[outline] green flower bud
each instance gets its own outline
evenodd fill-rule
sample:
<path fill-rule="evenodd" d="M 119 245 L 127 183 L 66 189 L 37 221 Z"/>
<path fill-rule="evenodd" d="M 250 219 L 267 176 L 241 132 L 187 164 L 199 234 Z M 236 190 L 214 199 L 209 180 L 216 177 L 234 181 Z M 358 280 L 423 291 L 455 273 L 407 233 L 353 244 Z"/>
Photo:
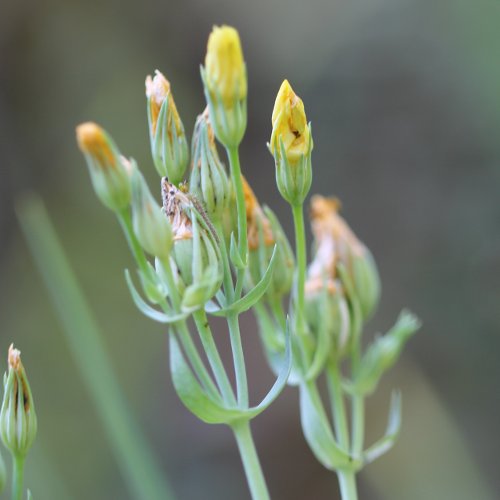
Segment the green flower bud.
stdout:
<path fill-rule="evenodd" d="M 204 86 L 204 90 L 215 135 L 222 144 L 229 148 L 234 148 L 239 145 L 245 132 L 247 119 L 247 81 L 246 70 L 238 32 L 230 26 L 215 27 L 209 37 L 205 62 L 205 67 L 201 67 L 201 75 Z"/>
<path fill-rule="evenodd" d="M 221 287 L 223 273 L 218 238 L 208 216 L 197 199 L 192 195 L 176 188 L 164 178 L 162 182 L 162 191 L 164 211 L 170 221 L 174 237 L 173 258 L 184 286 L 182 301 L 182 308 L 186 311 L 193 311 L 203 306 L 217 291 Z"/>
<path fill-rule="evenodd" d="M 209 217 L 214 221 L 220 220 L 224 211 L 228 207 L 231 190 L 231 184 L 229 180 L 224 167 L 219 158 L 214 138 L 214 133 L 209 120 L 208 109 L 197 118 L 193 135 L 192 154 L 192 169 L 189 184 L 190 192 L 194 194 L 203 205 Z"/>
<path fill-rule="evenodd" d="M 80 125 L 76 128 L 77 141 L 80 149 L 83 153 L 87 162 L 93 186 L 100 200 L 109 208 L 114 211 L 118 211 L 128 206 L 131 198 L 130 175 L 130 165 L 120 154 L 118 149 L 109 135 L 95 123 L 88 122 Z"/>
<path fill-rule="evenodd" d="M 182 181 L 188 164 L 189 156 L 189 150 L 183 124 L 178 113 L 168 80 L 157 70 L 153 79 L 149 75 L 146 80 L 146 88 L 148 119 L 152 154 L 155 166 L 160 176 L 167 176 L 176 186 Z"/>
<path fill-rule="evenodd" d="M 406 343 L 413 334 L 420 328 L 421 324 L 417 317 L 407 311 L 402 311 L 396 323 L 391 330 L 384 335 L 379 337 L 371 344 L 363 358 L 358 372 L 355 376 L 353 387 L 356 392 L 363 394 L 371 394 L 376 388 L 382 374 L 394 365 L 398 359 L 401 352 Z"/>
<path fill-rule="evenodd" d="M 244 177 L 242 177 L 245 200 L 247 220 L 247 237 L 249 249 L 249 263 L 247 281 L 247 287 L 251 288 L 261 280 L 269 264 L 275 244 L 277 244 L 278 258 L 266 296 L 269 299 L 279 300 L 290 291 L 293 281 L 295 266 L 294 254 L 286 236 L 276 216 L 268 206 L 262 209 L 252 189 Z"/>
<path fill-rule="evenodd" d="M 36 436 L 37 428 L 37 419 L 34 407 L 31 391 L 24 367 L 21 362 L 20 351 L 15 349 L 12 344 L 9 348 L 8 359 L 9 370 L 4 376 L 4 396 L 2 406 L 0 413 L 0 434 L 4 444 L 15 458 L 24 458 L 31 447 Z"/>
<path fill-rule="evenodd" d="M 338 200 L 315 195 L 311 201 L 311 216 L 312 229 L 315 240 L 315 257 L 310 267 L 309 273 L 320 278 L 325 273 L 331 278 L 337 278 L 337 265 L 342 264 L 345 268 L 352 283 L 356 297 L 360 304 L 363 318 L 367 319 L 372 313 L 378 302 L 380 294 L 380 282 L 376 266 L 373 257 L 367 248 L 355 235 L 344 220 L 338 213 L 340 205 Z"/>
<path fill-rule="evenodd" d="M 279 190 L 284 199 L 293 205 L 302 205 L 309 191 L 312 180 L 311 157 L 313 146 L 310 124 L 307 123 L 303 102 L 294 92 L 288 81 L 284 80 L 277 95 L 272 115 L 272 123 L 273 127 L 270 141 L 268 146 L 275 159 L 276 171 L 276 181 Z"/>
<path fill-rule="evenodd" d="M 142 175 L 136 167 L 132 175 L 132 216 L 134 232 L 141 246 L 149 253 L 156 256 L 161 259 L 168 259 L 172 248 L 173 240 L 172 229 L 160 206 L 156 202 L 151 193 Z"/>

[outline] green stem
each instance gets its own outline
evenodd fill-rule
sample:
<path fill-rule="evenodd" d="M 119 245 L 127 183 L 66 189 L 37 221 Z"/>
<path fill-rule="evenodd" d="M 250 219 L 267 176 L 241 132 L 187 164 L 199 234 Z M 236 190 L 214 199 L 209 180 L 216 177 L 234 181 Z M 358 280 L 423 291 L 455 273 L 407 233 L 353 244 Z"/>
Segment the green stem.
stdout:
<path fill-rule="evenodd" d="M 236 198 L 237 210 L 238 242 L 238 251 L 243 262 L 247 262 L 248 247 L 247 238 L 247 230 L 246 209 L 239 157 L 238 147 L 233 148 L 227 148 L 227 152 L 230 164 L 231 176 Z M 236 294 L 235 298 L 236 300 L 240 297 Z"/>
<path fill-rule="evenodd" d="M 123 477 L 126 481 L 133 497 L 140 499 L 155 500 L 173 499 L 173 495 L 167 483 L 164 471 L 159 468 L 155 457 L 141 429 L 133 417 L 107 354 L 98 325 L 82 293 L 61 246 L 41 200 L 34 196 L 25 199 L 18 207 L 18 216 L 28 244 L 61 322 L 76 365 L 79 369 L 84 382 L 108 436 L 112 450 Z"/>
<path fill-rule="evenodd" d="M 135 259 L 140 269 L 147 274 L 149 272 L 146 258 L 144 252 L 135 235 L 133 228 L 130 214 L 128 209 L 124 209 L 117 213 L 118 219 L 125 235 L 130 248 Z"/>
<path fill-rule="evenodd" d="M 226 297 L 227 303 L 230 304 L 233 300 L 234 289 L 233 288 L 233 282 L 230 265 L 223 229 L 220 221 L 215 221 L 214 225 L 220 241 L 220 245 L 223 268 L 223 275 L 224 293 Z"/>
<path fill-rule="evenodd" d="M 352 426 L 352 436 L 351 451 L 354 457 L 358 457 L 362 455 L 364 440 L 365 413 L 364 402 L 364 396 L 356 394 L 351 396 L 351 402 L 352 414 L 351 418 Z M 351 357 L 351 366 L 353 376 L 355 376 L 359 368 L 361 361 L 361 345 L 360 326 L 359 331 L 354 340 L 354 344 L 352 348 Z"/>
<path fill-rule="evenodd" d="M 249 486 L 253 500 L 269 500 L 270 498 L 265 480 L 253 440 L 251 432 L 249 421 L 243 421 L 231 426 L 235 436 Z"/>
<path fill-rule="evenodd" d="M 345 406 L 341 383 L 340 373 L 337 361 L 335 360 L 330 362 L 327 368 L 327 375 L 328 387 L 331 401 L 336 437 L 340 445 L 345 451 L 349 451 L 349 431 L 347 422 Z M 357 490 L 355 476 L 355 472 L 347 469 L 339 469 L 337 472 L 341 493 L 342 500 L 357 500 Z"/>
<path fill-rule="evenodd" d="M 297 299 L 297 318 L 300 326 L 304 320 L 305 290 L 305 280 L 307 261 L 306 245 L 304 221 L 303 209 L 303 205 L 292 205 L 292 210 L 294 222 L 296 255 L 297 259 L 297 291 L 296 295 Z"/>
<path fill-rule="evenodd" d="M 13 457 L 13 467 L 12 490 L 12 500 L 23 500 L 23 491 L 24 470 L 25 456 L 18 457 Z"/>
<path fill-rule="evenodd" d="M 238 404 L 240 408 L 248 408 L 248 390 L 246 370 L 240 331 L 238 316 L 230 313 L 227 318 L 229 330 L 234 365 L 236 380 Z"/>
<path fill-rule="evenodd" d="M 222 361 L 220 356 L 211 331 L 206 314 L 204 310 L 199 310 L 194 313 L 193 316 L 205 351 L 211 367 L 224 400 L 227 404 L 236 404 L 235 396 Z"/>
<path fill-rule="evenodd" d="M 338 470 L 337 472 L 341 494 L 341 500 L 357 500 L 358 498 L 355 474 L 353 471 L 345 470 Z"/>
<path fill-rule="evenodd" d="M 332 410 L 336 436 L 339 444 L 347 453 L 349 449 L 349 431 L 347 423 L 346 413 L 338 366 L 335 362 L 331 362 L 327 368 L 327 378 Z"/>

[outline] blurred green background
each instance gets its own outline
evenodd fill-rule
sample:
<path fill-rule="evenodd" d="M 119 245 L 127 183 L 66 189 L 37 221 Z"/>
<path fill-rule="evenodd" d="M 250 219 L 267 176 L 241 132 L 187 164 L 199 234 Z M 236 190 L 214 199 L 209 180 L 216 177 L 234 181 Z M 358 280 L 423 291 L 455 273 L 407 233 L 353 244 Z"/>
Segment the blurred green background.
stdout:
<path fill-rule="evenodd" d="M 31 381 L 39 418 L 39 436 L 27 463 L 27 481 L 37 499 L 130 499 L 101 425 L 67 347 L 64 336 L 22 238 L 12 209 L 17 197 L 28 189 L 43 195 L 74 269 L 106 335 L 105 343 L 129 401 L 171 481 L 179 499 L 249 499 L 233 438 L 227 428 L 200 423 L 180 404 L 172 388 L 167 363 L 167 337 L 160 326 L 143 317 L 131 304 L 122 271 L 133 264 L 113 216 L 96 201 L 83 160 L 75 145 L 74 128 L 80 121 L 95 120 L 111 132 L 124 154 L 135 157 L 153 186 L 158 182 L 149 154 L 144 91 L 144 77 L 158 68 L 169 78 L 187 130 L 191 132 L 196 114 L 204 108 L 199 70 L 212 24 L 230 23 L 240 30 L 249 74 L 249 126 L 242 148 L 242 167 L 261 200 L 274 206 L 291 237 L 291 217 L 275 186 L 273 159 L 266 150 L 273 100 L 283 78 L 288 78 L 304 102 L 315 136 L 313 191 L 340 196 L 347 220 L 376 257 L 383 282 L 382 303 L 366 334 L 387 330 L 402 307 L 408 306 L 422 318 L 424 326 L 368 405 L 369 442 L 383 432 L 391 387 L 403 391 L 403 432 L 394 450 L 360 474 L 361 498 L 378 500 L 468 499 L 487 500 L 499 497 L 498 457 L 500 318 L 500 3 L 492 0 L 384 0 L 236 1 L 0 0 L 0 345 L 1 371 L 10 341 L 20 348 Z M 301 435 L 296 390 L 288 387 L 275 404 L 252 423 L 273 499 L 336 499 L 337 479 L 314 460 Z M 253 322 L 249 316 L 243 333 L 254 401 L 272 384 L 272 375 L 265 365 Z M 218 337 L 223 351 L 229 349 L 222 334 Z"/>

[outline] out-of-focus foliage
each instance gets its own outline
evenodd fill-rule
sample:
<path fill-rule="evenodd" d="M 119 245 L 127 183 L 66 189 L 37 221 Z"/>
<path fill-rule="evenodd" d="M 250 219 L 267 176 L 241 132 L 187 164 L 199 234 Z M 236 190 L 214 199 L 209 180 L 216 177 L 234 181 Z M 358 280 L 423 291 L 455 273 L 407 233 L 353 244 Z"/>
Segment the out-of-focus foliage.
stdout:
<path fill-rule="evenodd" d="M 275 188 L 273 160 L 264 146 L 270 135 L 272 105 L 281 80 L 287 77 L 306 104 L 315 136 L 312 191 L 340 196 L 348 222 L 372 250 L 381 271 L 383 296 L 380 310 L 372 322 L 373 332 L 386 329 L 401 307 L 409 303 L 425 324 L 403 358 L 419 364 L 425 383 L 408 362 L 394 369 L 387 387 L 400 386 L 404 395 L 402 437 L 395 450 L 361 474 L 361 497 L 370 499 L 493 498 L 490 490 L 500 490 L 495 464 L 500 444 L 497 434 L 500 366 L 496 358 L 500 348 L 500 231 L 500 70 L 498 65 L 500 6 L 488 0 L 361 0 L 263 1 L 118 1 L 2 0 L 0 18 L 0 353 L 13 341 L 22 349 L 37 404 L 39 435 L 26 466 L 34 498 L 127 498 L 103 432 L 63 342 L 63 337 L 16 227 L 12 209 L 15 196 L 29 187 L 41 192 L 47 201 L 65 247 L 107 337 L 105 341 L 132 403 L 172 478 L 180 498 L 245 498 L 245 484 L 230 434 L 224 428 L 207 427 L 188 414 L 176 398 L 167 372 L 167 338 L 159 326 L 140 317 L 127 294 L 122 269 L 132 264 L 114 220 L 97 203 L 74 140 L 74 125 L 91 118 L 112 130 L 118 143 L 155 179 L 149 150 L 143 78 L 158 67 L 175 86 L 176 103 L 189 134 L 204 103 L 199 73 L 211 24 L 229 22 L 240 30 L 249 74 L 249 126 L 242 153 L 242 168 L 260 198 L 275 207 L 281 220 L 290 220 Z M 301 436 L 295 391 L 289 388 L 270 411 L 255 420 L 256 440 L 274 499 L 332 498 L 337 490 L 334 477 L 315 462 Z M 255 401 L 271 382 L 250 317 L 243 337 L 256 354 L 249 362 Z M 383 386 L 368 411 L 383 413 L 387 404 Z M 386 415 L 370 422 L 368 437 L 380 434 Z M 143 389 L 154 384 L 155 398 Z"/>

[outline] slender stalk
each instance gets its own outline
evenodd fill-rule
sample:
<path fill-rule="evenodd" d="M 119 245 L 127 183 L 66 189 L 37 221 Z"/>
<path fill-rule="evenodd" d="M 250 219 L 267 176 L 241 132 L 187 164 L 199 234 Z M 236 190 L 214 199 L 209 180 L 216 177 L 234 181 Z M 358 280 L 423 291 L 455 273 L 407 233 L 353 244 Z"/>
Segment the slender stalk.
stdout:
<path fill-rule="evenodd" d="M 230 314 L 227 318 L 229 330 L 234 365 L 236 380 L 238 405 L 242 408 L 248 408 L 248 390 L 246 370 L 239 326 L 238 315 Z"/>
<path fill-rule="evenodd" d="M 12 489 L 12 500 L 22 500 L 23 496 L 23 490 L 24 470 L 25 456 L 18 457 L 13 457 L 13 466 Z"/>
<path fill-rule="evenodd" d="M 222 261 L 223 265 L 223 278 L 224 292 L 226 299 L 229 305 L 233 300 L 233 296 L 234 292 L 233 287 L 233 282 L 229 260 L 222 225 L 220 221 L 216 221 L 214 224 L 217 233 L 219 237 Z"/>
<path fill-rule="evenodd" d="M 133 255 L 137 263 L 142 271 L 149 273 L 147 264 L 147 260 L 143 250 L 134 234 L 130 213 L 129 213 L 128 209 L 122 209 L 117 215 L 119 221 Z"/>
<path fill-rule="evenodd" d="M 297 319 L 300 326 L 302 326 L 304 319 L 305 289 L 305 282 L 307 259 L 305 233 L 303 209 L 303 205 L 292 205 L 292 209 L 295 233 L 295 242 L 297 262 L 297 294 L 297 305 L 296 309 L 297 313 Z"/>
<path fill-rule="evenodd" d="M 211 367 L 225 403 L 236 404 L 235 396 L 222 361 L 220 356 L 211 331 L 206 314 L 204 310 L 199 310 L 193 314 L 198 332 Z"/>
<path fill-rule="evenodd" d="M 243 421 L 231 426 L 235 435 L 239 451 L 253 500 L 269 500 L 270 498 L 265 480 L 253 440 L 251 432 L 249 421 Z"/>
<path fill-rule="evenodd" d="M 18 216 L 28 244 L 61 322 L 76 365 L 79 369 L 84 382 L 108 436 L 116 460 L 131 493 L 136 499 L 163 500 L 174 498 L 163 471 L 159 468 L 153 453 L 141 429 L 133 418 L 104 346 L 101 333 L 90 309 L 87 304 L 68 262 L 41 200 L 34 195 L 22 201 L 18 208 Z"/>
<path fill-rule="evenodd" d="M 360 456 L 363 450 L 364 438 L 365 415 L 364 400 L 364 396 L 356 394 L 351 396 L 351 403 L 352 413 L 351 417 L 352 427 L 352 434 L 351 451 L 354 456 Z M 355 337 L 351 355 L 351 367 L 353 375 L 357 374 L 361 360 L 361 339 L 359 334 Z"/>
<path fill-rule="evenodd" d="M 178 337 L 182 344 L 184 350 L 194 370 L 203 386 L 215 400 L 218 400 L 220 396 L 216 386 L 205 365 L 191 336 L 191 333 L 185 321 L 178 322 L 175 327 L 178 333 Z"/>
<path fill-rule="evenodd" d="M 341 382 L 339 369 L 336 361 L 331 361 L 327 368 L 327 376 L 328 386 L 332 407 L 332 411 L 335 429 L 336 437 L 341 447 L 345 450 L 349 450 L 349 436 L 344 399 L 342 392 Z M 341 493 L 342 500 L 357 500 L 357 489 L 354 471 L 346 469 L 338 469 L 337 471 Z"/>
<path fill-rule="evenodd" d="M 357 500 L 358 498 L 355 476 L 354 472 L 346 470 L 337 470 L 341 495 L 342 500 Z"/>
<path fill-rule="evenodd" d="M 246 210 L 239 158 L 238 147 L 234 148 L 227 148 L 227 153 L 229 158 L 232 182 L 235 191 L 237 208 L 238 243 L 238 248 L 239 254 L 243 262 L 247 262 L 248 245 L 247 240 L 247 229 Z M 235 294 L 235 299 L 239 299 L 239 295 Z M 241 287 L 236 287 L 240 289 L 241 294 Z"/>

